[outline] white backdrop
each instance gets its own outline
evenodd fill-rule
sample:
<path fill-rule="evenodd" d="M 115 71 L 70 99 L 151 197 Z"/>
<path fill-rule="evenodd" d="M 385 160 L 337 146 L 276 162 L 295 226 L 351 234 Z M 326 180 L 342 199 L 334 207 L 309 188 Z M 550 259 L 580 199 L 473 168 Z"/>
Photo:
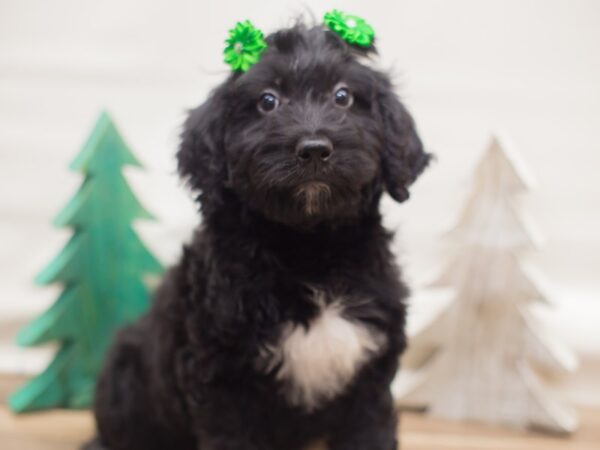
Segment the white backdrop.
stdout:
<path fill-rule="evenodd" d="M 467 192 L 470 172 L 492 129 L 500 125 L 507 132 L 538 180 L 538 188 L 524 200 L 524 207 L 546 235 L 546 245 L 530 259 L 548 278 L 557 307 L 547 315 L 550 326 L 580 352 L 600 354 L 600 2 L 589 0 L 431 0 L 311 1 L 57 0 L 0 0 L 0 368 L 23 368 L 30 353 L 15 350 L 9 343 L 15 326 L 44 309 L 54 299 L 59 289 L 33 287 L 31 278 L 60 250 L 69 232 L 51 229 L 50 221 L 78 187 L 80 177 L 67 171 L 67 164 L 78 151 L 101 108 L 107 107 L 147 171 L 132 171 L 127 175 L 142 201 L 159 219 L 159 223 L 138 225 L 141 234 L 165 263 L 173 261 L 198 218 L 189 195 L 176 181 L 174 158 L 179 128 L 187 108 L 197 105 L 228 72 L 222 61 L 223 40 L 234 22 L 248 18 L 267 32 L 290 22 L 290 18 L 311 9 L 318 18 L 332 6 L 364 16 L 377 31 L 382 66 L 394 71 L 399 90 L 417 120 L 424 142 L 440 159 L 417 184 L 407 205 L 384 204 L 387 223 L 398 231 L 398 252 L 412 283 L 417 286 L 440 265 L 443 246 L 439 237 L 452 223 Z"/>

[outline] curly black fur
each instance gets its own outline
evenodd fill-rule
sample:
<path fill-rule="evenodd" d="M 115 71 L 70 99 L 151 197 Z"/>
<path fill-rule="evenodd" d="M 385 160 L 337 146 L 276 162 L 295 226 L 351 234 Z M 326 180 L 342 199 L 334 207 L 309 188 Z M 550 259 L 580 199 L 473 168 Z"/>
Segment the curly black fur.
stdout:
<path fill-rule="evenodd" d="M 313 439 L 325 438 L 331 450 L 396 450 L 396 420 L 389 388 L 405 344 L 404 327 L 406 290 L 389 248 L 390 235 L 382 226 L 378 206 L 384 188 L 398 202 L 408 199 L 408 187 L 426 167 L 430 155 L 424 152 L 411 117 L 394 93 L 387 76 L 360 63 L 373 49 L 354 49 L 325 28 L 297 25 L 270 35 L 263 58 L 245 74 L 233 73 L 202 106 L 192 111 L 185 125 L 178 157 L 180 172 L 198 192 L 204 220 L 178 264 L 169 271 L 155 296 L 150 312 L 120 333 L 109 353 L 97 387 L 95 410 L 99 436 L 89 447 L 117 450 L 288 450 L 301 449 Z M 276 347 L 285 323 L 309 328 L 323 306 L 314 301 L 315 288 L 322 292 L 326 303 L 338 299 L 346 319 L 384 337 L 382 346 L 357 370 L 342 391 L 310 408 L 288 401 L 285 382 L 277 377 L 278 365 L 259 364 Z M 294 151 L 301 139 L 315 136 L 330 140 L 334 150 L 324 164 L 303 164 Z M 256 103 L 265 90 L 277 92 L 282 106 L 270 113 L 260 113 Z M 341 108 L 331 100 L 338 83 L 344 83 L 355 98 L 350 108 Z M 319 191 L 313 208 L 307 209 L 309 189 Z"/>

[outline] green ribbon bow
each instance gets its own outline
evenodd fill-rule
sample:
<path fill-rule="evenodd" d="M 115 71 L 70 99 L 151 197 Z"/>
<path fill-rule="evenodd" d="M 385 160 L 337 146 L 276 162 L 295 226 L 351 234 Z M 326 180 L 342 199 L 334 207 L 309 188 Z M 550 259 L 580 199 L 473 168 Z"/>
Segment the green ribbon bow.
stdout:
<path fill-rule="evenodd" d="M 357 16 L 347 14 L 335 9 L 324 14 L 324 24 L 337 34 L 344 40 L 350 44 L 365 47 L 370 47 L 373 42 L 375 34 L 373 28 L 363 19 Z"/>
<path fill-rule="evenodd" d="M 226 47 L 224 50 L 224 61 L 231 66 L 234 71 L 246 72 L 249 68 L 259 60 L 262 53 L 267 47 L 262 31 L 254 27 L 250 21 L 247 20 L 243 22 L 238 22 L 234 28 L 229 31 L 229 35 L 226 41 Z"/>

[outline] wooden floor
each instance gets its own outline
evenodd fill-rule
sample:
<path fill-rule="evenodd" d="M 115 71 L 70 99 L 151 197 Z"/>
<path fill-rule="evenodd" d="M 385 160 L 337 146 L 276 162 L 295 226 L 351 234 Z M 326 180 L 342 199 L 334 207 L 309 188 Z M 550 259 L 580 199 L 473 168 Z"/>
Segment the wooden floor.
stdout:
<path fill-rule="evenodd" d="M 600 450 L 600 410 L 584 409 L 581 413 L 581 428 L 572 438 L 551 437 L 534 433 L 521 433 L 473 424 L 459 424 L 424 417 L 418 414 L 404 413 L 401 420 L 400 440 L 402 450 L 585 450 Z M 5 406 L 6 393 L 14 386 L 16 380 L 8 380 L 4 377 L 0 380 L 0 450 L 73 450 L 93 434 L 93 421 L 87 412 L 58 411 L 17 416 L 12 415 Z"/>

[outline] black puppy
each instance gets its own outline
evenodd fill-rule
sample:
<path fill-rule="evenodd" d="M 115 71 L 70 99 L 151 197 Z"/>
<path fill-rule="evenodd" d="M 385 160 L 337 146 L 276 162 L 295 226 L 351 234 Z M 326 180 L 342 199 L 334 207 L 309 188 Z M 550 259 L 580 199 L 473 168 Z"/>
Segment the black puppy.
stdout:
<path fill-rule="evenodd" d="M 394 93 L 387 76 L 360 63 L 373 49 L 357 50 L 325 27 L 297 25 L 266 37 L 268 47 L 259 61 L 245 73 L 234 73 L 187 119 L 178 156 L 180 172 L 198 192 L 204 220 L 177 266 L 171 269 L 156 294 L 150 312 L 120 333 L 109 354 L 96 391 L 95 410 L 99 436 L 89 447 L 117 450 L 299 450 L 315 439 L 324 438 L 331 450 L 396 450 L 396 416 L 389 387 L 405 344 L 405 288 L 389 248 L 390 234 L 382 227 L 378 204 L 385 188 L 397 202 L 408 199 L 408 187 L 429 163 L 411 117 Z"/>

